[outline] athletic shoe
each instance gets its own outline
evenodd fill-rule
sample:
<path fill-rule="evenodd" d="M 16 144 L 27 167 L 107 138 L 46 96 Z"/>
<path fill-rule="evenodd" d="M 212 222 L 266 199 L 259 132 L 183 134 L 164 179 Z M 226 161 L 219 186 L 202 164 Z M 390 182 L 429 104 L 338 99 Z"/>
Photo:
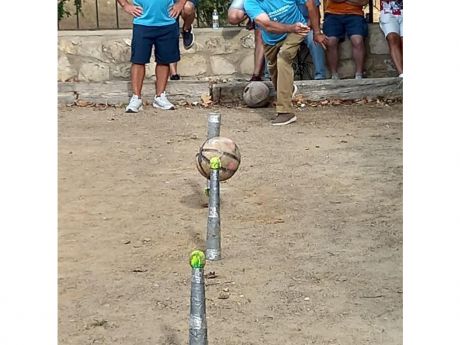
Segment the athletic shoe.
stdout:
<path fill-rule="evenodd" d="M 137 95 L 133 95 L 131 98 L 129 103 L 127 107 L 126 108 L 126 113 L 138 113 L 138 111 L 143 109 L 143 106 L 142 99 L 138 98 L 138 96 Z"/>
<path fill-rule="evenodd" d="M 195 41 L 195 37 L 193 31 L 193 24 L 188 32 L 183 29 L 182 33 L 183 43 L 184 49 L 188 50 L 189 49 L 193 46 Z"/>
<path fill-rule="evenodd" d="M 170 80 L 180 80 L 180 75 L 176 74 L 174 74 L 170 76 Z"/>
<path fill-rule="evenodd" d="M 402 73 L 397 77 L 402 78 L 403 78 L 403 73 Z"/>
<path fill-rule="evenodd" d="M 275 126 L 280 126 L 289 124 L 295 122 L 297 119 L 298 118 L 294 115 L 296 114 L 288 113 L 278 113 L 278 114 L 275 119 L 271 121 L 271 124 Z"/>
<path fill-rule="evenodd" d="M 339 80 L 340 78 L 338 74 L 339 73 L 334 73 L 331 75 L 331 79 L 334 80 Z"/>
<path fill-rule="evenodd" d="M 171 110 L 175 109 L 174 105 L 170 103 L 166 96 L 166 93 L 164 92 L 159 95 L 161 96 L 155 96 L 152 105 L 154 106 L 153 107 L 165 110 Z"/>
<path fill-rule="evenodd" d="M 355 79 L 358 80 L 364 79 L 363 78 L 362 74 L 358 73 L 355 74 Z"/>

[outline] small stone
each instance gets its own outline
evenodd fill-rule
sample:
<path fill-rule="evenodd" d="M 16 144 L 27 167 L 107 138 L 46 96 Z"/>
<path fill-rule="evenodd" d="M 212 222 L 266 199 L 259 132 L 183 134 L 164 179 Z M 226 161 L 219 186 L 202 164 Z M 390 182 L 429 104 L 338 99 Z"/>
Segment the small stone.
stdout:
<path fill-rule="evenodd" d="M 229 293 L 227 292 L 220 292 L 218 298 L 219 299 L 228 299 L 229 297 Z"/>

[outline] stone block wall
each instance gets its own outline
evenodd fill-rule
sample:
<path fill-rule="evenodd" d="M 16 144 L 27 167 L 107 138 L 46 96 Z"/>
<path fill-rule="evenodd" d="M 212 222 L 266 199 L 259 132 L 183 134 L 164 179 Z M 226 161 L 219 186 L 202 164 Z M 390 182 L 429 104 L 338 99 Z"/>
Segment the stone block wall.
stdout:
<path fill-rule="evenodd" d="M 99 30 L 95 31 L 58 31 L 58 81 L 64 82 L 69 81 L 95 82 L 119 80 L 130 80 L 130 58 L 131 30 Z M 178 73 L 185 79 L 205 80 L 246 78 L 251 75 L 254 63 L 253 57 L 254 47 L 254 33 L 238 27 L 232 27 L 215 30 L 206 28 L 194 30 L 196 38 L 196 44 L 189 50 L 183 50 L 181 41 L 181 60 L 178 65 Z M 397 76 L 397 74 L 391 60 L 386 42 L 378 24 L 369 24 L 369 36 L 366 41 L 367 52 L 366 65 L 367 76 L 376 78 Z M 354 76 L 354 66 L 351 56 L 351 44 L 347 39 L 341 46 L 339 73 L 343 79 Z M 155 74 L 155 65 L 152 57 L 152 63 L 147 65 L 146 79 L 152 79 Z"/>

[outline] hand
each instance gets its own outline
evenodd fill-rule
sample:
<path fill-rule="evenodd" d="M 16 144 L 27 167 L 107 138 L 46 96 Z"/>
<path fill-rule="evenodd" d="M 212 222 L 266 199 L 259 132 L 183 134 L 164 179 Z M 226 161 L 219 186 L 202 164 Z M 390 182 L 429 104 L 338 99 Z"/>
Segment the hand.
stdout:
<path fill-rule="evenodd" d="M 310 31 L 310 27 L 302 23 L 299 22 L 292 25 L 292 32 L 296 33 L 302 36 L 306 36 L 309 31 Z"/>
<path fill-rule="evenodd" d="M 180 4 L 180 2 L 176 3 L 175 3 L 171 8 L 169 12 L 170 17 L 175 18 L 177 18 L 180 14 L 185 4 L 185 3 Z"/>
<path fill-rule="evenodd" d="M 142 15 L 143 11 L 142 7 L 131 5 L 133 4 L 126 4 L 123 8 L 123 10 L 134 17 L 138 17 Z"/>
<path fill-rule="evenodd" d="M 322 33 L 320 32 L 315 32 L 313 38 L 314 38 L 314 42 L 321 45 L 325 51 L 327 49 L 328 37 Z"/>

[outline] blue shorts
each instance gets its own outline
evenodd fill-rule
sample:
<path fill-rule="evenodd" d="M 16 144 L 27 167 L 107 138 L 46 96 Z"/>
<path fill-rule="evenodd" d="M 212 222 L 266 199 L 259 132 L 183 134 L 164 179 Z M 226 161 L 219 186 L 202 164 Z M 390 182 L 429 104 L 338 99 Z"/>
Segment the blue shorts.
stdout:
<path fill-rule="evenodd" d="M 174 24 L 163 26 L 147 26 L 135 24 L 133 26 L 133 30 L 131 48 L 131 62 L 135 64 L 144 64 L 149 63 L 152 53 L 152 48 L 154 45 L 155 62 L 159 64 L 168 64 L 180 61 L 179 38 L 179 28 L 176 22 Z"/>
<path fill-rule="evenodd" d="M 360 35 L 364 37 L 368 37 L 368 24 L 363 16 L 359 15 L 338 14 L 334 14 L 326 13 L 324 18 L 323 29 L 324 33 L 329 37 L 337 37 L 342 42 L 345 38 L 345 33 L 349 38 L 353 35 Z"/>

